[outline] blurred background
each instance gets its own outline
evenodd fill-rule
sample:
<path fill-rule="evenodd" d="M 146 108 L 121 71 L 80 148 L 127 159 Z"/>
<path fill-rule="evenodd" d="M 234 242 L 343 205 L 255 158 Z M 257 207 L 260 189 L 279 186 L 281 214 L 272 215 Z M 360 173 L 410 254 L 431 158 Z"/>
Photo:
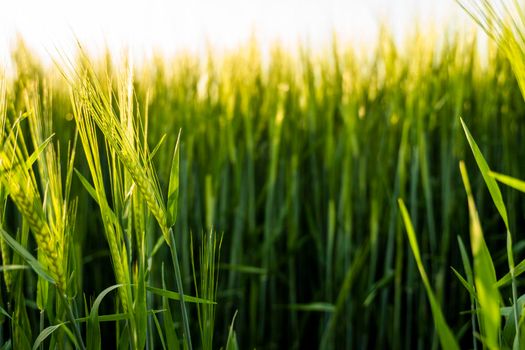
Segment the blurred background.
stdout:
<path fill-rule="evenodd" d="M 427 29 L 435 27 L 440 32 L 452 28 L 475 27 L 454 0 L 373 0 L 369 1 L 317 0 L 256 0 L 252 1 L 232 0 L 215 1 L 211 0 L 187 1 L 154 0 L 148 1 L 103 0 L 83 1 L 52 0 L 48 1 L 21 0 L 3 2 L 0 14 L 0 57 L 7 58 L 18 34 L 24 37 L 28 45 L 49 63 L 49 53 L 54 54 L 57 48 L 64 52 L 70 52 L 74 47 L 75 37 L 93 53 L 101 53 L 107 46 L 113 50 L 130 49 L 137 59 L 151 56 L 153 51 L 168 54 L 188 50 L 201 53 L 210 45 L 216 49 L 231 49 L 255 36 L 264 50 L 277 41 L 289 47 L 296 46 L 300 41 L 318 49 L 327 45 L 335 32 L 342 41 L 352 40 L 355 44 L 370 46 L 376 41 L 380 26 L 387 26 L 399 41 L 422 25 Z"/>

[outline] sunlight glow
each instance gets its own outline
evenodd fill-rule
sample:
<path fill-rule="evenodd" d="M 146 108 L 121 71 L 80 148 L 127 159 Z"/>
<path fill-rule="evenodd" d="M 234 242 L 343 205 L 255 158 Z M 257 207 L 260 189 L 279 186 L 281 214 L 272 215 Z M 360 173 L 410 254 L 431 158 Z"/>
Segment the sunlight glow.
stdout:
<path fill-rule="evenodd" d="M 277 40 L 286 45 L 295 45 L 299 40 L 306 41 L 311 45 L 321 45 L 330 39 L 334 30 L 341 38 L 365 42 L 374 40 L 380 23 L 387 23 L 397 36 L 415 29 L 415 17 L 425 26 L 464 17 L 461 8 L 452 0 L 371 0 L 365 1 L 345 0 L 256 0 L 252 1 L 232 0 L 171 1 L 167 0 L 94 0 L 90 1 L 68 0 L 18 0 L 14 1 L 3 1 L 0 13 L 0 60 L 6 59 L 15 41 L 17 33 L 21 34 L 30 47 L 45 57 L 59 49 L 63 50 L 73 46 L 75 36 L 92 51 L 99 52 L 107 45 L 112 49 L 130 48 L 136 55 L 147 57 L 154 50 L 169 54 L 185 49 L 199 52 L 209 44 L 218 49 L 231 48 L 246 41 L 255 33 L 261 45 L 268 45 Z"/>

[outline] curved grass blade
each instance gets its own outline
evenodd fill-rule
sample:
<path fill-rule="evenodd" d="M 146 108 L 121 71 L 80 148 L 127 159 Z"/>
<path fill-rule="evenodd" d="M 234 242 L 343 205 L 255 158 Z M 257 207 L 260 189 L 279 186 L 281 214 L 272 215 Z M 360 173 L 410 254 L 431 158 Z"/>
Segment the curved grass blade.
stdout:
<path fill-rule="evenodd" d="M 517 301 L 517 285 L 515 280 L 514 271 L 515 268 L 514 255 L 512 248 L 512 237 L 509 225 L 507 211 L 497 182 L 492 175 L 489 167 L 479 148 L 463 120 L 460 118 L 467 139 L 475 158 L 477 164 L 482 174 L 484 180 L 491 195 L 493 201 L 505 224 L 507 232 L 506 233 L 507 259 L 512 282 L 512 298 L 514 310 L 517 339 L 520 339 L 517 315 L 519 315 Z M 464 165 L 461 161 L 460 166 L 462 175 L 469 198 L 469 210 L 471 213 L 471 219 L 479 220 L 473 199 L 471 199 L 470 186 L 466 170 Z M 478 227 L 482 237 L 481 226 L 478 222 L 470 226 L 477 230 Z M 473 232 L 471 228 L 471 236 Z M 497 282 L 494 279 L 494 284 Z"/>
<path fill-rule="evenodd" d="M 434 321 L 441 345 L 443 349 L 460 350 L 459 346 L 452 332 L 446 322 L 438 302 L 430 285 L 428 277 L 423 265 L 416 236 L 413 227 L 412 223 L 405 205 L 402 199 L 398 199 L 398 203 L 405 226 L 409 242 L 418 268 L 425 287 L 430 304 Z"/>
<path fill-rule="evenodd" d="M 54 280 L 38 260 L 31 255 L 28 251 L 13 238 L 2 228 L 0 226 L 0 235 L 14 251 L 20 255 L 38 275 L 50 283 L 55 284 Z"/>
<path fill-rule="evenodd" d="M 505 224 L 507 230 L 509 230 L 508 217 L 506 207 L 505 207 L 501 193 L 496 181 L 493 176 L 490 175 L 490 169 L 477 144 L 473 138 L 468 128 L 464 122 L 462 118 L 460 118 L 461 123 L 463 127 L 464 131 L 473 154 L 480 171 L 489 191 L 493 201 Z"/>
<path fill-rule="evenodd" d="M 38 336 L 35 341 L 33 345 L 32 350 L 37 350 L 46 339 L 58 329 L 64 325 L 66 323 L 61 323 L 56 325 L 50 326 L 44 329 Z"/>
<path fill-rule="evenodd" d="M 467 195 L 470 219 L 470 230 L 471 246 L 474 262 L 474 280 L 481 312 L 481 322 L 483 325 L 484 335 L 484 340 L 489 348 L 498 348 L 501 318 L 499 306 L 500 306 L 501 297 L 496 286 L 496 275 L 494 265 L 487 246 L 485 242 L 477 211 L 472 194 L 467 172 L 464 163 L 460 162 L 460 169 Z"/>
<path fill-rule="evenodd" d="M 230 325 L 229 330 L 227 341 L 225 349 L 228 350 L 238 350 L 238 345 L 236 337 L 236 334 L 233 328 L 234 326 L 235 319 L 237 315 L 237 311 L 236 311 L 233 317 L 232 321 Z"/>
<path fill-rule="evenodd" d="M 103 290 L 98 296 L 95 300 L 92 307 L 88 321 L 87 338 L 87 349 L 101 349 L 100 321 L 98 315 L 98 310 L 101 303 L 105 296 L 112 291 L 122 286 L 122 284 L 118 284 L 109 287 Z"/>

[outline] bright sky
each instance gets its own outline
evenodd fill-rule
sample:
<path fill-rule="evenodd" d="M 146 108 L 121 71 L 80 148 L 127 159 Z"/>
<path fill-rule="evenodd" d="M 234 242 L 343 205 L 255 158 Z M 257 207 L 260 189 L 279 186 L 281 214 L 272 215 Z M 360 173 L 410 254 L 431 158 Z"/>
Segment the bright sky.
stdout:
<path fill-rule="evenodd" d="M 193 0 L 92 0 L 88 1 L 72 0 L 0 0 L 0 62 L 5 62 L 19 32 L 30 46 L 46 58 L 58 48 L 62 51 L 72 47 L 75 36 L 92 51 L 99 52 L 108 44 L 113 49 L 130 48 L 136 55 L 149 56 L 154 48 L 169 55 L 182 49 L 203 50 L 208 42 L 217 48 L 231 48 L 247 40 L 254 32 L 262 45 L 267 45 L 277 39 L 286 44 L 295 45 L 299 39 L 306 40 L 313 46 L 328 42 L 334 29 L 343 38 L 364 42 L 371 41 L 376 35 L 379 23 L 386 21 L 399 37 L 415 28 L 414 18 L 419 18 L 423 24 L 465 22 L 466 16 L 454 0 Z"/>

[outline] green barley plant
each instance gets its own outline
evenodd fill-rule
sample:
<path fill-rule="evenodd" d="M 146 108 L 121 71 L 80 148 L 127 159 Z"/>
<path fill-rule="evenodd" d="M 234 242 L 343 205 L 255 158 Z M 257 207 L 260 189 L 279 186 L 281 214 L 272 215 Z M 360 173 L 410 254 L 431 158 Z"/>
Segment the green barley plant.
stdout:
<path fill-rule="evenodd" d="M 22 89 L 26 108 L 24 113 L 15 119 L 8 118 L 4 108 L 1 114 L 2 122 L 1 179 L 4 191 L 14 203 L 21 214 L 26 227 L 32 232 L 38 247 L 38 262 L 27 251 L 9 236 L 8 232 L 3 227 L 1 232 L 4 240 L 3 257 L 9 260 L 9 248 L 5 247 L 6 242 L 17 254 L 22 256 L 39 273 L 36 302 L 41 314 L 41 325 L 44 321 L 44 313 L 53 323 L 68 320 L 72 325 L 77 346 L 84 347 L 78 326 L 67 299 L 75 290 L 68 285 L 70 275 L 74 281 L 75 273 L 68 268 L 69 243 L 73 236 L 76 211 L 76 202 L 70 199 L 70 187 L 75 156 L 74 147 L 69 148 L 65 174 L 61 171 L 60 150 L 59 145 L 51 143 L 52 133 L 51 118 L 49 105 L 52 100 L 48 91 L 43 91 L 43 100 L 39 97 L 37 81 L 26 80 Z M 30 154 L 22 129 L 23 120 L 28 119 L 33 150 Z M 41 184 L 38 186 L 33 166 L 37 164 Z M 56 287 L 56 298 L 52 297 L 54 290 L 49 290 L 49 283 Z M 13 346 L 23 346 L 15 339 Z M 20 294 L 20 286 L 12 295 Z M 15 300 L 22 301 L 19 296 L 15 296 Z M 20 284 L 22 276 L 18 276 Z"/>
<path fill-rule="evenodd" d="M 0 292 L 0 347 L 10 348 L 129 348 L 138 349 L 229 348 L 302 348 L 313 345 L 325 349 L 427 349 L 441 346 L 467 348 L 521 346 L 524 242 L 521 237 L 523 197 L 500 182 L 519 188 L 525 154 L 520 142 L 524 131 L 525 104 L 503 45 L 479 45 L 481 37 L 459 31 L 430 35 L 423 26 L 399 44 L 385 27 L 375 46 L 366 51 L 336 37 L 322 50 L 274 46 L 265 54 L 255 38 L 231 52 L 211 49 L 202 57 L 189 53 L 158 57 L 135 64 L 108 51 L 103 57 L 89 57 L 80 50 L 76 59 L 58 59 L 59 64 L 46 68 L 21 41 L 14 50 L 12 79 L 0 75 L 1 148 L 4 155 L 11 154 L 0 176 L 1 241 Z M 470 174 L 468 183 L 457 165 L 463 158 Z M 41 237 L 52 237 L 56 244 L 42 243 Z"/>
<path fill-rule="evenodd" d="M 10 197 L 15 203 L 27 221 L 41 250 L 41 257 L 45 266 L 49 269 L 51 276 L 56 282 L 58 288 L 62 291 L 66 291 L 66 279 L 64 269 L 64 241 L 63 232 L 57 231 L 51 228 L 44 212 L 42 201 L 36 182 L 35 176 L 31 168 L 31 161 L 24 138 L 20 135 L 19 120 L 11 122 L 4 120 L 2 125 L 16 124 L 14 128 L 4 131 L 5 137 L 3 144 L 1 163 L 2 181 L 8 192 Z"/>
<path fill-rule="evenodd" d="M 472 318 L 472 335 L 476 334 L 476 324 L 479 328 L 479 336 L 484 348 L 494 349 L 505 348 L 521 349 L 524 340 L 523 336 L 522 297 L 518 295 L 518 282 L 517 277 L 521 272 L 514 263 L 514 247 L 509 222 L 509 215 L 497 182 L 498 180 L 520 190 L 520 181 L 512 177 L 492 172 L 465 123 L 461 120 L 466 137 L 487 188 L 506 229 L 506 252 L 509 272 L 501 279 L 497 280 L 494 262 L 488 249 L 482 230 L 465 164 L 461 162 L 460 167 L 465 189 L 467 193 L 470 221 L 470 238 L 474 269 L 472 270 L 461 239 L 459 239 L 463 262 L 467 276 L 467 280 L 454 270 L 457 276 L 471 296 Z M 504 52 L 512 67 L 523 96 L 525 96 L 524 84 L 523 33 L 525 33 L 523 7 L 518 2 L 502 1 L 497 2 L 483 1 L 479 2 L 469 1 L 459 1 L 463 7 Z M 430 289 L 428 279 L 422 265 L 414 232 L 407 209 L 401 200 L 400 206 L 412 249 L 428 293 L 437 330 L 443 348 L 457 347 L 457 343 L 443 319 L 440 307 Z M 505 307 L 499 289 L 509 282 L 511 283 L 511 293 L 510 306 Z M 506 321 L 504 328 L 500 326 L 503 316 Z M 477 348 L 477 338 L 473 337 L 473 346 Z"/>
<path fill-rule="evenodd" d="M 181 343 L 184 348 L 192 348 L 184 299 L 191 303 L 214 305 L 215 293 L 204 293 L 214 300 L 188 296 L 168 290 L 164 278 L 150 281 L 155 256 L 165 242 L 170 248 L 175 273 L 180 273 L 171 226 L 175 223 L 178 194 L 179 145 L 175 146 L 167 204 L 163 204 L 152 166 L 153 157 L 158 148 L 150 152 L 147 145 L 147 108 L 142 119 L 133 93 L 131 70 L 120 75 L 115 109 L 113 105 L 113 87 L 96 90 L 101 85 L 89 85 L 97 79 L 95 75 L 85 76 L 86 70 L 68 75 L 71 116 L 75 120 L 74 137 L 68 145 L 67 161 L 63 162 L 58 141 L 53 142 L 54 120 L 61 126 L 64 121 L 56 120 L 51 79 L 40 82 L 25 75 L 18 83 L 16 93 L 23 101 L 10 106 L 6 81 L 2 79 L 1 90 L 1 192 L 3 196 L 2 243 L 2 267 L 9 296 L 7 309 L 1 308 L 10 329 L 5 345 L 17 348 L 38 348 L 47 344 L 52 347 L 100 349 L 103 343 L 100 322 L 114 322 L 117 330 L 115 340 L 118 347 L 152 348 L 160 344 L 170 349 L 179 347 L 177 324 L 171 318 L 169 300 L 181 301 L 184 336 Z M 116 284 L 107 287 L 90 303 L 84 295 L 84 313 L 81 304 L 83 266 L 81 237 L 75 226 L 78 198 L 71 199 L 75 171 L 78 183 L 99 207 L 101 222 L 109 248 Z M 107 296 L 117 289 L 119 297 L 115 312 L 100 316 L 99 310 Z M 27 295 L 39 311 L 37 329 L 30 322 L 31 313 L 24 289 L 26 284 L 37 286 L 36 293 Z M 6 214 L 12 209 L 11 200 L 20 214 L 21 227 L 14 238 L 7 231 L 13 220 Z M 108 117 L 116 120 L 115 124 L 109 123 L 111 132 L 117 132 L 118 136 L 100 137 L 96 122 Z M 77 134 L 82 146 L 82 158 L 92 181 L 75 168 Z M 156 239 L 149 213 L 161 224 L 162 239 Z M 38 259 L 30 253 L 29 230 L 33 233 L 38 249 Z M 207 337 L 213 328 L 214 312 L 205 315 Z M 27 278 L 19 271 L 26 268 L 25 263 L 39 276 Z M 206 250 L 207 260 L 216 262 L 216 249 Z M 163 308 L 158 310 L 153 307 L 161 299 Z M 148 210 L 151 201 L 158 201 L 155 208 Z M 157 313 L 164 321 L 164 328 L 160 327 Z M 208 270 L 215 276 L 214 267 L 206 265 Z M 85 99 L 90 92 L 98 98 Z M 176 282 L 182 291 L 180 274 Z M 112 147 L 116 139 L 120 142 L 116 149 Z M 111 101 L 101 109 L 101 102 Z M 82 67 L 90 67 L 86 59 Z M 26 143 L 26 135 L 30 137 L 31 143 Z M 93 228 L 87 223 L 87 233 Z M 125 165 L 131 160 L 140 162 Z M 109 116 L 99 116 L 103 111 Z M 101 144 L 105 152 L 98 150 Z"/>
<path fill-rule="evenodd" d="M 216 234 L 211 231 L 203 236 L 200 254 L 199 271 L 197 275 L 194 262 L 196 260 L 193 255 L 193 243 L 192 246 L 192 265 L 196 296 L 208 300 L 217 300 L 217 293 L 219 273 L 217 267 L 220 260 L 220 255 L 219 255 L 222 239 L 216 237 Z M 197 310 L 202 347 L 202 349 L 213 349 L 213 339 L 215 327 L 214 326 L 216 310 L 216 305 L 212 304 L 197 304 Z"/>
<path fill-rule="evenodd" d="M 101 208 L 101 214 L 106 222 L 105 228 L 114 264 L 117 282 L 128 288 L 127 292 L 122 292 L 121 298 L 124 310 L 128 312 L 132 305 L 130 288 L 132 280 L 136 287 L 134 305 L 130 327 L 133 347 L 144 348 L 146 341 L 145 329 L 147 325 L 146 308 L 146 256 L 145 241 L 147 218 L 144 203 L 157 221 L 166 242 L 171 248 L 181 304 L 186 346 L 191 349 L 192 345 L 183 293 L 177 254 L 172 228 L 176 217 L 176 212 L 168 212 L 168 208 L 177 207 L 172 203 L 178 200 L 175 193 L 178 189 L 176 182 L 178 166 L 174 166 L 170 181 L 168 205 L 164 203 L 159 184 L 152 167 L 152 158 L 139 133 L 142 126 L 147 127 L 147 121 L 143 124 L 134 116 L 132 78 L 129 70 L 123 75 L 118 87 L 118 117 L 112 105 L 112 87 L 109 88 L 109 96 L 105 94 L 87 58 L 82 55 L 84 71 L 78 72 L 80 79 L 73 87 L 73 104 L 76 108 L 75 116 L 80 132 L 92 177 L 97 184 L 92 189 Z M 114 209 L 111 209 L 106 198 L 98 149 L 95 125 L 98 126 L 105 138 L 110 172 L 113 205 Z M 138 264 L 138 275 L 128 276 L 129 266 L 126 246 L 129 251 L 134 243 L 136 245 Z M 124 218 L 126 222 L 121 223 L 118 218 Z M 179 161 L 174 157 L 174 163 Z M 134 231 L 134 237 L 129 233 Z"/>
<path fill-rule="evenodd" d="M 467 139 L 495 206 L 498 210 L 507 230 L 507 249 L 509 273 L 499 280 L 497 278 L 494 263 L 484 237 L 470 182 L 464 162 L 460 162 L 460 171 L 467 195 L 470 221 L 470 234 L 471 250 L 473 258 L 473 270 L 470 263 L 461 239 L 458 240 L 467 277 L 465 278 L 453 268 L 454 273 L 471 296 L 471 305 L 473 314 L 471 327 L 474 336 L 479 328 L 479 338 L 484 346 L 490 349 L 509 348 L 520 349 L 523 338 L 522 297 L 517 297 L 516 277 L 522 272 L 514 264 L 511 235 L 508 227 L 507 210 L 495 178 L 503 178 L 505 182 L 513 184 L 516 189 L 519 180 L 492 173 L 478 146 L 463 121 L 461 120 Z M 456 340 L 443 317 L 441 307 L 437 301 L 430 286 L 428 278 L 422 263 L 416 238 L 409 214 L 403 200 L 398 200 L 412 250 L 428 295 L 437 332 L 439 336 L 442 348 L 459 348 Z M 504 306 L 500 293 L 499 288 L 508 282 L 512 283 L 512 296 L 510 306 Z M 477 336 L 473 337 L 473 347 L 477 347 Z M 506 320 L 503 330 L 501 326 L 501 318 Z"/>

